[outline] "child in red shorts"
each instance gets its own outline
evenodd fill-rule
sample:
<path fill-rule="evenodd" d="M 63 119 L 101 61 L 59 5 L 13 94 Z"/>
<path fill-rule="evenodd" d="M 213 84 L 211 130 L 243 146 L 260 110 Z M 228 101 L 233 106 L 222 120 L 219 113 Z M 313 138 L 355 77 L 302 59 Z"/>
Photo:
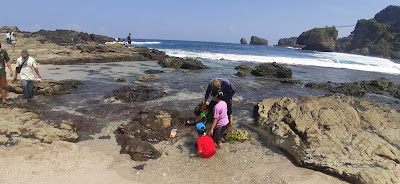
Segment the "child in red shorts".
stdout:
<path fill-rule="evenodd" d="M 216 150 L 213 139 L 210 136 L 206 135 L 206 128 L 204 124 L 202 123 L 197 123 L 196 126 L 196 131 L 197 131 L 199 136 L 201 136 L 197 139 L 196 144 L 197 151 L 195 154 L 191 154 L 188 156 L 192 157 L 201 155 L 201 157 L 206 158 L 210 158 L 215 154 Z"/>

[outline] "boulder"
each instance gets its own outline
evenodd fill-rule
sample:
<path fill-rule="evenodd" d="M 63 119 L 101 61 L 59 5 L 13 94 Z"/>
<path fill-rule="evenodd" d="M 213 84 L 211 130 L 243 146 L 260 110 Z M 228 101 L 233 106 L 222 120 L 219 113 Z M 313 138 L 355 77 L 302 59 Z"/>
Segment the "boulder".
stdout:
<path fill-rule="evenodd" d="M 266 63 L 255 67 L 251 72 L 253 75 L 258 76 L 266 77 L 279 78 L 290 78 L 292 77 L 292 73 L 291 69 L 284 66 L 275 62 L 271 63 Z"/>
<path fill-rule="evenodd" d="M 190 111 L 185 112 L 181 112 L 169 110 L 151 110 L 147 111 L 141 111 L 134 117 L 130 123 L 121 124 L 114 132 L 116 136 L 117 143 L 121 146 L 120 154 L 129 154 L 132 160 L 141 161 L 145 161 L 149 159 L 156 159 L 161 156 L 161 152 L 156 149 L 153 145 L 162 141 L 170 139 L 170 133 L 171 129 L 177 129 L 178 131 L 177 135 L 174 139 L 178 139 L 185 136 L 193 131 L 192 127 L 186 126 L 182 123 L 193 116 Z"/>
<path fill-rule="evenodd" d="M 153 81 L 157 81 L 160 79 L 157 77 L 150 77 L 140 76 L 139 75 L 138 80 L 144 82 Z"/>
<path fill-rule="evenodd" d="M 236 70 L 249 72 L 253 70 L 254 69 L 250 67 L 245 65 L 239 65 L 235 67 Z"/>
<path fill-rule="evenodd" d="M 43 95 L 47 96 L 54 95 L 58 95 L 69 94 L 80 88 L 84 86 L 80 81 L 74 80 L 63 80 L 59 81 L 55 80 L 45 79 L 40 83 L 36 82 L 34 86 L 34 94 L 37 95 Z M 22 94 L 23 92 L 20 82 L 14 83 L 12 83 L 10 79 L 8 82 L 9 86 L 9 91 L 12 92 L 19 94 Z"/>
<path fill-rule="evenodd" d="M 265 99 L 255 107 L 254 111 L 259 125 L 266 131 L 266 139 L 281 149 L 299 165 L 316 170 L 339 176 L 352 183 L 397 183 L 400 179 L 400 114 L 392 109 L 373 104 L 367 101 L 343 95 L 335 95 L 324 97 L 318 97 L 308 96 L 297 98 Z"/>
<path fill-rule="evenodd" d="M 396 6 L 390 5 L 388 6 L 375 15 L 374 19 L 380 23 L 389 23 L 400 22 L 400 6 Z"/>
<path fill-rule="evenodd" d="M 320 51 L 327 52 L 331 52 L 335 51 L 335 42 L 338 35 L 338 30 L 334 27 L 328 27 L 324 28 L 315 28 L 311 30 L 302 33 L 297 39 L 297 44 L 302 45 L 306 45 L 303 49 L 310 50 Z"/>
<path fill-rule="evenodd" d="M 27 109 L 21 108 L 0 108 L 0 146 L 10 146 L 18 144 L 50 143 L 57 141 L 61 141 L 78 142 L 79 136 L 74 127 L 74 123 L 70 121 L 45 121 L 41 120 L 37 114 Z"/>
<path fill-rule="evenodd" d="M 250 138 L 250 134 L 247 130 L 239 129 L 234 130 L 230 129 L 232 130 L 228 130 L 226 134 L 225 139 L 229 141 L 237 141 L 242 142 L 248 140 Z"/>
<path fill-rule="evenodd" d="M 160 70 L 148 69 L 150 70 L 145 70 L 144 73 L 149 74 L 153 74 L 164 73 L 164 71 Z"/>
<path fill-rule="evenodd" d="M 268 46 L 268 40 L 261 38 L 260 38 L 256 36 L 252 36 L 251 39 L 250 44 L 253 45 L 263 45 Z"/>
<path fill-rule="evenodd" d="M 303 48 L 306 46 L 297 44 L 297 37 L 291 37 L 289 38 L 282 38 L 279 40 L 277 45 L 273 45 L 279 47 L 286 47 L 299 48 Z"/>
<path fill-rule="evenodd" d="M 114 39 L 110 37 L 92 34 L 85 33 L 83 32 L 79 32 L 71 30 L 66 30 L 58 29 L 54 30 L 56 31 L 44 30 L 43 29 L 36 32 L 30 33 L 32 34 L 28 37 L 40 37 L 40 42 L 43 43 L 48 42 L 58 44 L 76 44 L 91 43 L 91 42 L 103 44 L 106 42 L 110 42 L 114 41 Z"/>
<path fill-rule="evenodd" d="M 240 43 L 243 44 L 248 44 L 247 40 L 245 38 L 241 38 Z"/>
<path fill-rule="evenodd" d="M 190 59 L 192 58 L 187 59 L 175 57 L 166 57 L 168 58 L 163 58 L 158 61 L 159 64 L 164 67 L 171 68 L 179 68 L 193 70 L 202 69 L 206 69 L 207 67 L 201 61 L 194 59 Z"/>
<path fill-rule="evenodd" d="M 165 92 L 159 89 L 151 89 L 145 86 L 133 87 L 125 86 L 121 88 L 116 90 L 115 90 L 110 94 L 108 94 L 104 97 L 105 99 L 109 98 L 113 98 L 117 100 L 120 100 L 126 103 L 137 102 L 142 102 L 161 98 L 165 96 Z"/>

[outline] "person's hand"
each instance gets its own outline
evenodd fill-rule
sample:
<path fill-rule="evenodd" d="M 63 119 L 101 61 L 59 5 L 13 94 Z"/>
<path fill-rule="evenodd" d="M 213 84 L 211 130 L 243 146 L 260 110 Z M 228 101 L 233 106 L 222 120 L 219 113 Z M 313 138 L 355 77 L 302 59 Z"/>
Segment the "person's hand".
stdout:
<path fill-rule="evenodd" d="M 13 72 L 14 71 L 10 70 L 10 76 L 13 77 Z"/>
<path fill-rule="evenodd" d="M 213 136 L 213 130 L 210 130 L 208 134 L 209 136 Z"/>
<path fill-rule="evenodd" d="M 192 157 L 196 156 L 196 154 L 189 154 L 190 157 Z"/>
<path fill-rule="evenodd" d="M 202 105 L 201 109 L 202 107 L 203 111 L 206 107 L 207 103 L 205 102 L 203 102 Z"/>

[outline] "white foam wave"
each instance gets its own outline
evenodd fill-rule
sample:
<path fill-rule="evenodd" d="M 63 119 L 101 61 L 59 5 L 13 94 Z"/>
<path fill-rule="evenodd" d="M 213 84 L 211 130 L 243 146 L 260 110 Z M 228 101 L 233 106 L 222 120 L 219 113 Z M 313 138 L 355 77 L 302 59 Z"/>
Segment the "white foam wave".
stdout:
<path fill-rule="evenodd" d="M 155 42 L 137 42 L 133 41 L 132 44 L 141 45 L 148 45 L 161 44 L 161 42 L 153 41 Z"/>
<path fill-rule="evenodd" d="M 321 67 L 340 68 L 364 71 L 377 72 L 395 74 L 400 74 L 400 64 L 395 63 L 388 59 L 364 56 L 341 53 L 330 53 L 324 52 L 308 53 L 304 53 L 305 58 L 298 57 L 268 56 L 249 55 L 227 54 L 222 53 L 200 52 L 196 52 L 180 50 L 169 49 L 165 49 L 166 54 L 178 57 L 185 57 L 200 58 L 214 60 L 220 60 L 241 61 L 252 62 L 267 63 L 276 62 L 281 64 L 314 66 Z"/>

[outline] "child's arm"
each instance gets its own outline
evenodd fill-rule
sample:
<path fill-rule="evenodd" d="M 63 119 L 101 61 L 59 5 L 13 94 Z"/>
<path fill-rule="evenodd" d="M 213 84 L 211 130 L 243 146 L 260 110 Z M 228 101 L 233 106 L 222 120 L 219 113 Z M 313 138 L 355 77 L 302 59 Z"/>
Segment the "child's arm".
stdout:
<path fill-rule="evenodd" d="M 218 118 L 214 118 L 212 126 L 210 132 L 209 130 L 209 135 L 212 136 L 213 136 L 213 130 L 215 127 L 218 121 Z"/>
<path fill-rule="evenodd" d="M 195 154 L 191 154 L 188 156 L 192 157 L 196 156 L 200 156 L 202 152 L 202 150 L 197 151 Z"/>

